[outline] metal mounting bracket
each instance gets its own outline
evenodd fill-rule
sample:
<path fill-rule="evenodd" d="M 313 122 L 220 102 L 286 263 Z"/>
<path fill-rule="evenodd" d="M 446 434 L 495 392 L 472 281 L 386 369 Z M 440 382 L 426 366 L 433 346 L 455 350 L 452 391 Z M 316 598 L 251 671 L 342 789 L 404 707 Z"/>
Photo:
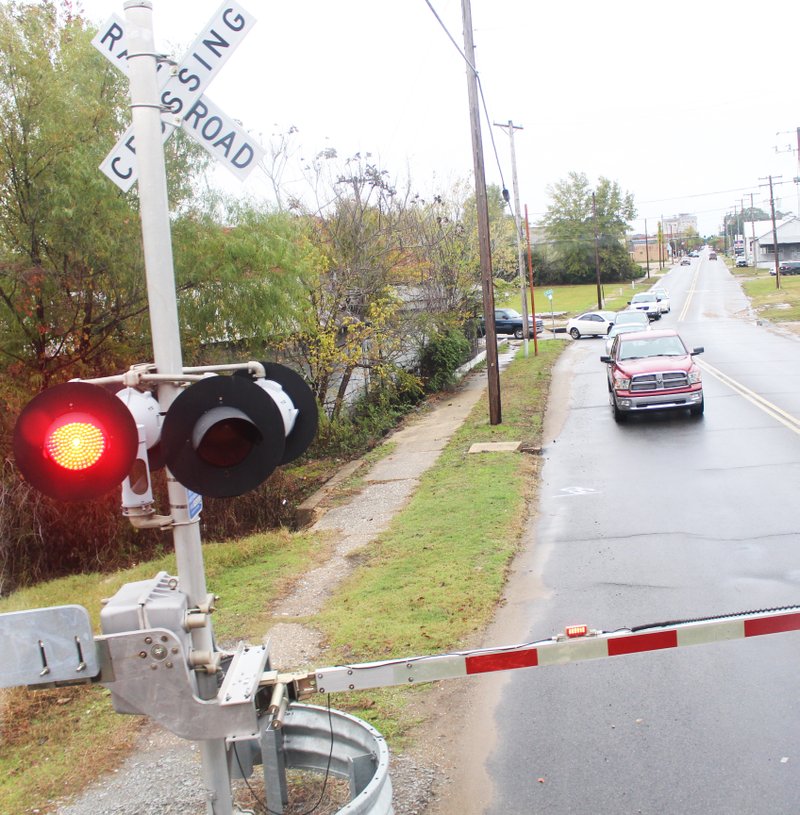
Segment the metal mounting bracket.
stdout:
<path fill-rule="evenodd" d="M 252 648 L 242 645 L 234 656 L 217 696 L 208 700 L 200 699 L 195 693 L 194 683 L 181 642 L 173 633 L 165 629 L 151 629 L 99 637 L 95 640 L 103 657 L 100 681 L 126 706 L 126 712 L 135 712 L 148 716 L 179 737 L 192 740 L 256 738 L 258 733 L 255 693 L 268 656 L 265 646 Z"/>

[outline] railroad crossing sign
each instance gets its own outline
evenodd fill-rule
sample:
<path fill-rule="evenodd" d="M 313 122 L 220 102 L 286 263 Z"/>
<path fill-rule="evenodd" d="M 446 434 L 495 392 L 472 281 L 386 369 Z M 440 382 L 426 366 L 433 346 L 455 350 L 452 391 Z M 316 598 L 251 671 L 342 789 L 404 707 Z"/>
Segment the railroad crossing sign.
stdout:
<path fill-rule="evenodd" d="M 171 68 L 159 62 L 160 97 L 164 112 L 162 116 L 162 135 L 165 142 L 179 126 L 183 126 L 190 136 L 238 178 L 244 180 L 264 156 L 264 149 L 203 93 L 205 89 L 255 23 L 255 19 L 234 0 L 223 4 L 196 38 L 178 65 Z M 100 166 L 101 171 L 124 191 L 128 191 L 138 178 L 133 127 L 129 126 Z M 92 45 L 120 70 L 128 74 L 125 20 L 112 14 L 92 41 Z"/>

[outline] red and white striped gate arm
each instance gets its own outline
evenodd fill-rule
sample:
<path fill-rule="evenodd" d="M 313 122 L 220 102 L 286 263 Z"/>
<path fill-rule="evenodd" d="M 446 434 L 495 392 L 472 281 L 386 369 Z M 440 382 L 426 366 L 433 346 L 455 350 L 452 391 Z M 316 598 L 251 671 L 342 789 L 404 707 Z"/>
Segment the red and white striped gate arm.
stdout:
<path fill-rule="evenodd" d="M 546 640 L 501 648 L 495 648 L 431 656 L 420 656 L 367 663 L 319 668 L 313 673 L 317 694 L 402 685 L 408 685 L 520 668 L 538 667 L 695 645 L 747 638 L 783 632 L 800 631 L 800 605 L 763 612 L 752 612 L 705 620 L 645 627 L 647 630 L 624 630 L 612 632 L 593 631 L 584 626 L 569 627 L 565 633 Z"/>

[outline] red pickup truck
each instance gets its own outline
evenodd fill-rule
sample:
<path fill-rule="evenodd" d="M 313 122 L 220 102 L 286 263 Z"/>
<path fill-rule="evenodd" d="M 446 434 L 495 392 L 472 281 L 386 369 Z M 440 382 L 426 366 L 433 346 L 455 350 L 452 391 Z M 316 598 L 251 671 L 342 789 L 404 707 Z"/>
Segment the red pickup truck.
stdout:
<path fill-rule="evenodd" d="M 615 338 L 610 354 L 599 357 L 607 366 L 609 397 L 615 420 L 622 423 L 629 414 L 663 409 L 688 408 L 692 415 L 699 416 L 705 412 L 701 373 L 693 358 L 704 351 L 704 347 L 697 347 L 690 351 L 675 330 L 662 330 L 622 333 Z"/>

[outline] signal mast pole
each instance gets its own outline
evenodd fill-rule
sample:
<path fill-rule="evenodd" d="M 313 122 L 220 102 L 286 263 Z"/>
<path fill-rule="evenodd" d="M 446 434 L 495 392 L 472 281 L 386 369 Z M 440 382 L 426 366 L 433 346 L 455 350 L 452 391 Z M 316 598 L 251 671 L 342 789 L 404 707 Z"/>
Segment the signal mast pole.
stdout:
<path fill-rule="evenodd" d="M 124 7 L 127 22 L 131 109 L 135 137 L 144 255 L 154 359 L 158 374 L 183 374 L 172 250 L 168 200 L 161 125 L 161 105 L 157 80 L 157 53 L 154 46 L 152 19 L 152 3 L 148 0 L 126 0 Z M 179 582 L 192 607 L 206 610 L 206 625 L 191 631 L 193 650 L 207 657 L 207 663 L 194 672 L 199 698 L 212 699 L 218 692 L 210 611 L 211 601 L 207 592 L 198 517 L 190 517 L 188 490 L 167 472 L 169 499 Z M 199 742 L 206 790 L 208 815 L 232 815 L 232 800 L 224 739 Z M 163 382 L 158 385 L 158 400 L 162 411 L 166 412 L 180 391 L 175 383 Z"/>

